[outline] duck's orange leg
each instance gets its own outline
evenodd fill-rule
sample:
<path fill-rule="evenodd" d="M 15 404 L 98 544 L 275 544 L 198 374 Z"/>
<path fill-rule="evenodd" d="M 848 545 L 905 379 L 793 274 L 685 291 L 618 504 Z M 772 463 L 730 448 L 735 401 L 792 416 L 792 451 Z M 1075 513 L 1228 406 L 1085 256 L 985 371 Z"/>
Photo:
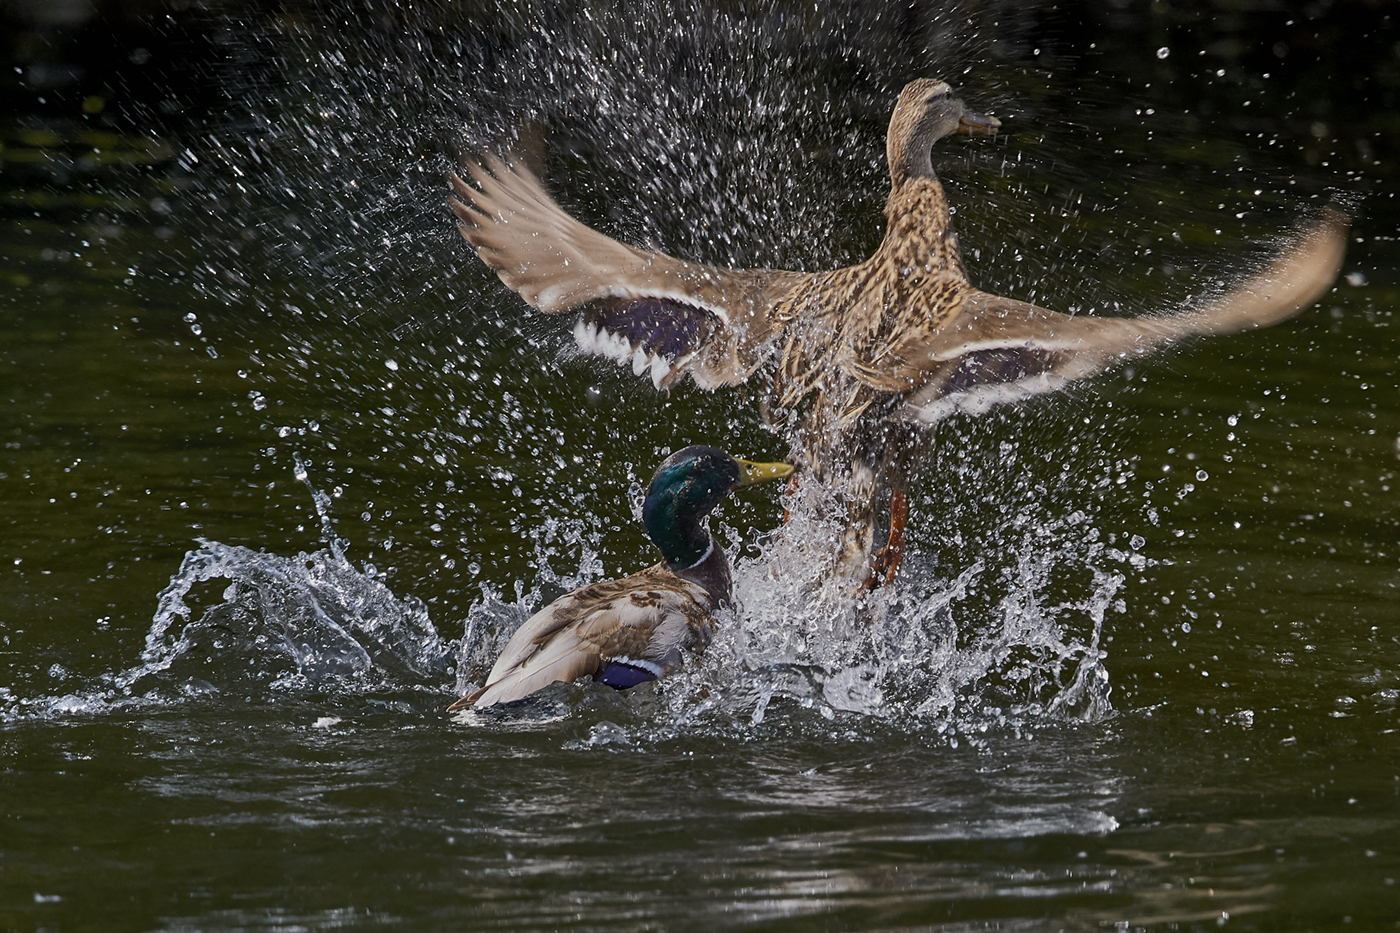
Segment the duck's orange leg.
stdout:
<path fill-rule="evenodd" d="M 872 562 L 870 574 L 866 583 L 866 589 L 873 589 L 878 586 L 890 584 L 893 580 L 903 556 L 904 546 L 904 532 L 908 514 L 907 498 L 903 490 L 896 488 L 891 491 L 890 510 L 890 524 L 887 544 L 878 552 Z"/>
<path fill-rule="evenodd" d="M 786 496 L 790 497 L 797 492 L 798 486 L 797 474 L 795 472 L 790 476 L 786 491 Z M 783 518 L 783 525 L 788 522 L 790 515 L 789 509 L 785 508 Z"/>

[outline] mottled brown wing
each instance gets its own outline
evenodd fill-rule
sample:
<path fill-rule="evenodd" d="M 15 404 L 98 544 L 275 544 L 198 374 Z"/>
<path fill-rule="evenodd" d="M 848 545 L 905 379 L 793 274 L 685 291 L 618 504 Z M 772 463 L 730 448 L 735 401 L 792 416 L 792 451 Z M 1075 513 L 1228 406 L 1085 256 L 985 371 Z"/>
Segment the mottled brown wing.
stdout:
<path fill-rule="evenodd" d="M 1188 336 L 1230 333 L 1280 323 L 1310 306 L 1333 285 L 1343 259 L 1348 220 L 1330 208 L 1264 269 L 1218 297 L 1178 313 L 1129 319 L 1063 315 L 1021 301 L 969 290 L 956 317 L 944 329 L 901 343 L 886 374 L 890 391 L 907 391 L 906 413 L 931 423 L 958 410 L 980 411 L 992 405 L 1055 390 L 1069 382 L 1093 376 L 1120 363 Z"/>
<path fill-rule="evenodd" d="M 639 376 L 649 368 L 655 385 L 664 388 L 688 372 L 705 389 L 742 382 L 758 363 L 776 328 L 770 314 L 774 302 L 803 276 L 796 273 L 718 269 L 627 246 L 580 223 L 558 206 L 538 179 L 519 159 L 505 160 L 487 155 L 464 165 L 475 187 L 454 174 L 447 176 L 454 196 L 447 200 L 465 239 L 475 247 L 482 261 L 531 306 L 548 313 L 568 311 L 602 299 L 602 306 L 590 309 L 574 332 L 583 350 L 632 364 Z"/>

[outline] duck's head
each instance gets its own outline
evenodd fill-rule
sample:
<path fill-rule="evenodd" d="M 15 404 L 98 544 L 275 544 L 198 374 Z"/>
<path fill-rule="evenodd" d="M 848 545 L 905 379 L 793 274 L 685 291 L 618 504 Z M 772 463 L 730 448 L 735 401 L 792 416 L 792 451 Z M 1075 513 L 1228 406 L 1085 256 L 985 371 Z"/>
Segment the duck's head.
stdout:
<path fill-rule="evenodd" d="M 950 86 L 943 81 L 932 79 L 918 79 L 908 84 L 901 93 L 891 118 L 887 136 L 887 154 L 894 187 L 914 177 L 933 177 L 930 154 L 934 142 L 951 134 L 995 134 L 1001 122 L 994 118 L 973 113 L 954 95 Z"/>
<path fill-rule="evenodd" d="M 795 468 L 785 463 L 756 463 L 738 459 L 717 448 L 693 445 L 673 453 L 658 468 L 650 484 L 643 506 L 643 524 L 673 570 L 695 566 L 709 554 L 712 541 L 700 523 L 732 489 L 790 476 Z"/>

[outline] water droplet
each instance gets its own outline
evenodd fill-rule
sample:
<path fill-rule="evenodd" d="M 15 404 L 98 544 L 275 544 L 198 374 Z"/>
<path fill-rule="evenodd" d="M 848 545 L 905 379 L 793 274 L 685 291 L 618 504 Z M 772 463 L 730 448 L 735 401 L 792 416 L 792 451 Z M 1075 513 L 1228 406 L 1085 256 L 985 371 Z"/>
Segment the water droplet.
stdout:
<path fill-rule="evenodd" d="M 399 366 L 395 360 L 390 359 L 385 361 L 385 364 L 388 369 L 392 371 L 397 371 L 399 368 Z"/>
<path fill-rule="evenodd" d="M 1165 47 L 1162 47 L 1157 50 L 1156 54 L 1159 59 L 1166 59 L 1170 53 L 1169 48 Z"/>
<path fill-rule="evenodd" d="M 1209 475 L 1207 471 L 1203 470 L 1198 470 L 1196 474 L 1196 480 L 1203 482 L 1209 479 Z"/>

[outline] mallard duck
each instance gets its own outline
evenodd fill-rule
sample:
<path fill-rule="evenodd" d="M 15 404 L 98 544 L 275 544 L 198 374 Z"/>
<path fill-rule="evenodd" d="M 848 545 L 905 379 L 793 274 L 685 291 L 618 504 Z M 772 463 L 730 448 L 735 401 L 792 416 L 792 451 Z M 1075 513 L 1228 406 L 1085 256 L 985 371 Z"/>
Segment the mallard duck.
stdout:
<path fill-rule="evenodd" d="M 568 593 L 531 617 L 513 634 L 488 675 L 485 686 L 453 703 L 447 711 L 494 705 L 520 699 L 556 681 L 571 681 L 590 673 L 597 681 L 622 690 L 666 675 L 680 663 L 683 650 L 699 650 L 709 643 L 715 627 L 714 612 L 732 603 L 732 585 L 729 563 L 704 526 L 704 519 L 732 489 L 790 476 L 794 467 L 785 463 L 755 463 L 734 458 L 715 447 L 689 446 L 673 454 L 660 465 L 650 483 L 642 511 L 644 527 L 664 558 L 660 563 L 625 578 L 592 584 Z"/>
<path fill-rule="evenodd" d="M 449 203 L 463 235 L 500 279 L 537 310 L 552 313 L 585 308 L 573 332 L 581 350 L 622 361 L 663 389 L 687 374 L 705 390 L 741 383 L 769 357 L 776 357 L 769 397 L 770 423 L 787 426 L 795 461 L 846 502 L 839 559 L 847 574 L 873 585 L 891 579 L 899 562 L 908 483 L 917 463 L 917 441 L 924 428 L 960 409 L 974 411 L 1056 390 L 1190 335 L 1228 333 L 1278 323 L 1310 305 L 1332 284 L 1342 261 L 1348 220 L 1335 210 L 1323 209 L 1272 263 L 1225 293 L 1170 314 L 1129 319 L 1066 315 L 971 287 L 949 221 L 950 207 L 930 162 L 933 142 L 955 132 L 995 133 L 999 121 L 971 114 L 943 81 L 920 79 L 902 89 L 886 135 L 891 188 L 885 209 L 887 233 L 873 256 L 856 266 L 820 273 L 718 269 L 626 246 L 578 222 L 561 209 L 520 157 L 485 156 L 465 164 L 475 186 L 451 174 Z M 872 564 L 874 502 L 887 491 L 890 498 L 890 540 Z"/>

